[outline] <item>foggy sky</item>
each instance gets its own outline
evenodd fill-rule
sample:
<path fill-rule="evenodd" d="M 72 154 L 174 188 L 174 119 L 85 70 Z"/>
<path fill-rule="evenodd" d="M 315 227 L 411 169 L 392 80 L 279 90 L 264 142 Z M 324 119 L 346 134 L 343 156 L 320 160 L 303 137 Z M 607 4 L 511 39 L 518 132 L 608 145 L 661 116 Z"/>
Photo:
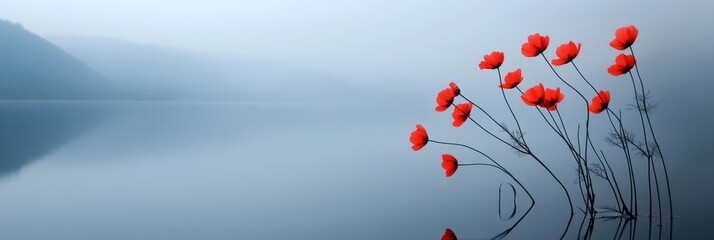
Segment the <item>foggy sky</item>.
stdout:
<path fill-rule="evenodd" d="M 694 42 L 712 37 L 712 31 L 702 31 L 713 20 L 709 13 L 714 4 L 704 1 L 626 1 L 600 1 L 574 4 L 570 1 L 402 1 L 300 1 L 284 0 L 252 1 L 189 1 L 160 0 L 140 1 L 80 0 L 68 1 L 29 0 L 25 1 L 0 1 L 0 17 L 23 24 L 27 29 L 41 35 L 66 34 L 104 37 L 143 42 L 222 54 L 234 54 L 315 68 L 329 74 L 335 74 L 354 81 L 378 83 L 389 81 L 416 83 L 429 85 L 435 78 L 449 75 L 462 76 L 473 69 L 479 56 L 496 49 L 506 51 L 507 57 L 518 54 L 520 45 L 528 34 L 539 32 L 551 35 L 553 46 L 570 40 L 586 42 L 587 49 L 593 49 L 596 43 L 604 50 L 615 29 L 624 25 L 635 24 L 650 41 L 641 41 L 638 47 L 669 46 L 681 44 L 682 37 L 698 33 L 685 41 Z"/>
<path fill-rule="evenodd" d="M 654 124 L 662 141 L 672 172 L 687 175 L 673 180 L 674 189 L 680 192 L 696 192 L 692 182 L 712 180 L 707 170 L 713 166 L 706 152 L 712 131 L 707 120 L 712 116 L 709 91 L 714 89 L 708 69 L 712 66 L 711 55 L 714 49 L 709 43 L 714 34 L 711 30 L 713 3 L 704 1 L 626 1 L 595 1 L 588 3 L 565 1 L 333 1 L 298 1 L 282 0 L 244 1 L 130 0 L 126 1 L 92 0 L 58 1 L 44 0 L 0 1 L 0 18 L 20 23 L 27 29 L 42 36 L 69 35 L 109 38 L 154 44 L 219 55 L 232 55 L 283 63 L 312 70 L 386 94 L 400 93 L 420 102 L 409 105 L 410 109 L 381 114 L 355 114 L 353 122 L 334 129 L 358 131 L 351 126 L 368 121 L 386 132 L 364 137 L 380 139 L 393 145 L 365 147 L 368 159 L 381 164 L 384 152 L 398 161 L 384 161 L 394 167 L 404 165 L 404 158 L 418 158 L 409 150 L 406 138 L 414 123 L 422 122 L 436 133 L 452 130 L 448 114 L 434 115 L 434 95 L 450 81 L 458 82 L 464 93 L 495 112 L 497 119 L 509 119 L 500 101 L 495 72 L 477 70 L 476 65 L 483 55 L 496 49 L 506 54 L 505 71 L 523 67 L 525 88 L 542 81 L 550 88 L 558 83 L 542 60 L 525 58 L 520 53 L 520 47 L 530 33 L 540 32 L 551 36 L 551 44 L 547 52 L 552 57 L 557 45 L 571 40 L 584 43 L 577 61 L 583 64 L 582 70 L 596 85 L 613 91 L 612 109 L 625 109 L 632 100 L 627 77 L 610 77 L 605 70 L 619 53 L 607 45 L 618 27 L 634 24 L 641 30 L 636 45 L 640 69 L 660 106 Z M 696 199 L 678 200 L 684 212 L 712 212 L 711 208 L 695 209 L 710 202 L 714 195 L 707 189 Z M 352 139 L 352 135 L 327 134 L 296 128 L 306 133 L 295 134 L 315 142 L 324 135 L 339 139 Z M 519 103 L 515 108 L 526 124 L 537 125 L 535 114 Z M 582 107 L 573 93 L 564 88 L 566 99 L 561 109 L 572 110 Z M 324 157 L 319 159 L 345 171 L 342 164 L 356 164 L 360 161 L 337 161 Z M 405 187 L 394 183 L 394 189 L 419 192 L 418 184 L 404 182 Z M 566 66 L 557 69 L 568 79 L 578 79 L 572 68 Z M 276 174 L 271 183 L 295 181 L 290 174 Z M 307 152 L 300 156 L 314 163 L 312 148 L 294 147 Z M 598 118 L 594 129 L 605 129 L 604 119 Z M 487 138 L 480 137 L 476 139 L 490 150 Z M 358 173 L 373 173 L 371 166 L 359 165 L 366 168 Z M 348 151 L 339 148 L 329 153 L 337 155 Z M 465 133 L 448 137 L 474 138 Z M 528 136 L 537 136 L 537 126 L 528 126 L 535 131 Z M 383 119 L 395 121 L 385 126 Z M 426 165 L 431 171 L 439 166 Z M 311 118 L 299 124 L 313 123 Z M 603 136 L 607 131 L 593 131 Z M 395 174 L 385 169 L 383 175 Z M 365 178 L 357 175 L 347 180 Z M 356 146 L 364 143 L 353 139 Z M 463 174 L 477 179 L 481 176 Z M 411 110 L 423 106 L 423 111 Z M 513 156 L 509 151 L 502 155 Z M 580 81 L 576 86 L 585 87 Z M 627 120 L 637 119 L 630 115 Z"/>

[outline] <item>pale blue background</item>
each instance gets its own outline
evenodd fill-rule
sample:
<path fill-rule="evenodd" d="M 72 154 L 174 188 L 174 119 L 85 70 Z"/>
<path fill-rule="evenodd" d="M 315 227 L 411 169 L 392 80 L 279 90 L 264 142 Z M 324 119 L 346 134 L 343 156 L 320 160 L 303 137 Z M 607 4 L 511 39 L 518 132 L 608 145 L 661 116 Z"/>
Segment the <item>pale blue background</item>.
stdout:
<path fill-rule="evenodd" d="M 601 1 L 586 3 L 567 1 L 269 1 L 0 1 L 0 18 L 16 22 L 72 54 L 112 82 L 162 101 L 64 102 L 0 102 L 0 139 L 2 154 L 0 194 L 0 239 L 438 239 L 448 226 L 461 237 L 472 239 L 490 238 L 514 222 L 500 220 L 496 209 L 498 185 L 508 179 L 491 169 L 463 168 L 446 180 L 440 167 L 440 154 L 450 152 L 466 163 L 482 160 L 468 151 L 430 144 L 420 152 L 411 152 L 408 136 L 417 122 L 425 125 L 433 139 L 461 141 L 487 151 L 518 175 L 535 196 L 538 205 L 508 237 L 543 239 L 558 238 L 567 224 L 567 209 L 560 189 L 532 159 L 515 155 L 468 123 L 458 130 L 451 127 L 450 113 L 433 112 L 435 94 L 453 80 L 462 87 L 462 92 L 511 125 L 498 91 L 495 71 L 480 71 L 475 67 L 483 55 L 497 49 L 506 53 L 504 70 L 523 68 L 525 87 L 541 82 L 553 87 L 559 84 L 542 60 L 522 57 L 520 47 L 528 35 L 536 32 L 551 35 L 550 57 L 558 44 L 571 40 L 584 43 L 577 61 L 586 75 L 599 87 L 613 91 L 613 108 L 624 109 L 633 102 L 628 77 L 612 77 L 605 71 L 618 53 L 608 46 L 616 28 L 634 23 L 641 31 L 635 47 L 644 79 L 659 106 L 653 118 L 672 177 L 676 216 L 674 234 L 676 239 L 707 238 L 712 207 L 710 145 L 712 108 L 710 92 L 714 89 L 709 69 L 712 65 L 712 3 L 701 1 L 658 2 L 640 1 Z M 564 181 L 578 200 L 573 163 L 559 143 L 539 138 L 554 139 L 534 112 L 521 104 L 516 93 L 508 93 L 531 142 Z M 594 117 L 593 131 L 598 145 L 609 149 L 602 140 L 608 129 L 603 115 Z M 618 222 L 597 222 L 594 238 L 612 238 Z M 573 93 L 565 89 L 566 99 L 560 109 L 570 113 L 582 110 Z M 570 66 L 557 69 L 577 86 L 585 87 Z M 576 238 L 581 218 L 577 214 L 567 238 Z M 637 238 L 646 239 L 648 225 L 638 225 Z M 599 181 L 602 199 L 611 198 L 605 183 Z M 626 113 L 633 129 L 637 129 L 636 115 Z M 521 192 L 519 209 L 522 213 L 526 202 Z M 665 222 L 663 239 L 668 239 L 669 224 Z M 157 73 L 163 62 L 170 73 Z M 640 171 L 640 186 L 644 186 L 645 172 Z M 640 161 L 636 163 L 641 171 L 646 162 Z"/>

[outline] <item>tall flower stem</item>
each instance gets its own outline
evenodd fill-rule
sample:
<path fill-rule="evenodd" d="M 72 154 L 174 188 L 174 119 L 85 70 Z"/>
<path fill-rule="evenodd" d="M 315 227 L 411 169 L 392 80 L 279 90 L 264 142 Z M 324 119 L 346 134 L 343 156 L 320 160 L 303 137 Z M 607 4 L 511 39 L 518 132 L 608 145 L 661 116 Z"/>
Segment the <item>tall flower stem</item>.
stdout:
<path fill-rule="evenodd" d="M 569 193 L 567 189 L 561 181 L 557 177 L 538 157 L 529 149 L 525 140 L 521 134 L 522 145 L 512 134 L 511 136 L 524 148 L 523 150 L 515 148 L 513 145 L 509 144 L 508 145 L 524 154 L 526 154 L 530 156 L 538 162 L 542 167 L 546 169 L 549 173 L 558 183 L 564 191 L 568 200 L 571 215 L 573 212 L 572 200 Z M 495 122 L 491 116 L 484 110 L 476 104 L 464 97 L 468 101 L 476 106 L 487 115 Z M 481 128 L 485 130 L 479 123 L 474 120 L 469 116 L 469 119 Z M 507 130 L 501 126 L 502 129 Z M 513 115 L 515 119 L 515 114 L 513 114 Z M 504 95 L 505 98 L 505 92 Z M 510 104 L 509 107 L 510 110 Z M 520 132 L 520 126 L 519 129 Z M 501 124 L 496 124 L 499 125 Z"/>
<path fill-rule="evenodd" d="M 622 210 L 621 208 L 622 213 L 631 216 L 631 214 L 625 202 L 616 179 L 615 176 L 614 172 L 611 167 L 605 156 L 604 151 L 603 153 L 601 149 L 601 153 L 603 157 L 605 163 L 611 174 L 613 181 L 611 182 L 613 182 L 618 194 L 619 194 L 619 200 L 620 204 L 617 205 L 622 205 Z M 616 196 L 618 196 L 617 193 Z"/>
<path fill-rule="evenodd" d="M 617 134 L 621 141 L 621 145 L 628 164 L 628 169 L 630 181 L 631 202 L 630 203 L 633 208 L 632 211 L 634 216 L 638 216 L 638 210 L 637 191 L 636 184 L 632 162 L 632 158 L 628 144 L 627 136 L 623 125 L 622 118 L 615 114 L 611 109 L 607 109 L 608 111 L 608 117 L 614 128 L 614 124 L 612 121 L 611 114 L 618 120 L 619 126 L 619 131 Z"/>
<path fill-rule="evenodd" d="M 461 97 L 473 105 L 483 113 L 497 125 L 501 128 L 501 130 L 507 133 L 511 139 L 515 142 L 522 148 L 527 151 L 527 146 L 519 140 L 519 137 L 517 137 L 510 132 L 506 127 L 501 124 L 490 115 L 487 111 L 477 104 L 462 94 L 460 94 Z M 522 141 L 523 139 L 522 134 L 520 138 Z"/>
<path fill-rule="evenodd" d="M 530 199 L 533 204 L 535 204 L 535 200 L 534 199 L 530 193 L 515 176 L 512 175 L 509 171 L 488 155 L 483 152 L 472 147 L 464 144 L 457 143 L 445 142 L 433 140 L 427 140 L 430 142 L 446 145 L 458 146 L 466 148 L 476 152 L 490 160 L 494 165 L 506 174 L 513 180 L 526 192 Z"/>
<path fill-rule="evenodd" d="M 674 217 L 670 183 L 667 170 L 666 165 L 663 154 L 662 154 L 660 146 L 654 133 L 649 114 L 649 110 L 646 105 L 646 99 L 643 95 L 643 103 L 645 106 L 645 114 L 647 121 L 649 125 L 649 129 L 654 142 L 658 152 L 658 154 L 661 160 L 665 175 L 667 186 L 668 198 L 670 214 L 670 218 Z M 638 68 L 638 64 L 635 64 L 635 69 L 638 76 L 641 87 L 644 93 L 644 85 Z M 629 48 L 634 58 L 635 56 L 632 46 L 630 46 Z"/>
<path fill-rule="evenodd" d="M 579 182 L 586 180 L 583 169 L 582 162 L 579 160 L 582 159 L 578 157 L 578 153 L 574 149 L 574 147 L 563 122 L 561 118 L 561 122 L 562 130 L 558 125 L 558 121 L 554 117 L 550 111 L 546 111 L 549 115 L 551 119 L 555 124 L 556 128 L 557 127 L 561 137 L 569 148 L 578 165 L 578 176 Z M 586 187 L 586 193 L 583 193 L 582 184 L 578 184 L 580 189 L 584 204 L 589 207 L 590 193 Z"/>
<path fill-rule="evenodd" d="M 479 123 L 476 121 L 469 115 L 468 118 L 471 121 L 485 132 L 493 137 L 517 151 L 524 154 L 527 154 L 527 151 L 519 148 L 507 142 L 489 131 Z M 462 112 L 466 114 L 463 110 L 456 105 L 452 103 L 452 104 L 456 110 L 457 109 Z"/>
<path fill-rule="evenodd" d="M 589 127 L 590 113 L 587 107 L 588 105 L 588 101 L 583 94 L 570 84 L 561 77 L 554 68 L 543 53 L 539 55 L 541 55 L 549 67 L 559 80 L 565 84 L 574 91 L 584 100 L 586 107 L 585 109 L 586 113 L 586 122 L 585 135 L 585 139 L 589 139 Z M 584 175 L 586 176 L 587 182 L 591 182 L 590 177 L 589 171 L 587 171 L 588 161 L 588 141 L 585 141 L 584 154 Z M 594 205 L 587 206 L 591 214 L 594 214 Z M 592 190 L 592 185 L 586 185 L 586 190 L 587 188 L 589 193 L 591 188 Z"/>
<path fill-rule="evenodd" d="M 594 86 L 583 74 L 577 66 L 577 65 L 573 59 L 570 63 L 572 64 L 576 71 L 580 76 L 588 85 L 593 90 L 597 97 L 599 97 L 601 101 L 605 102 L 605 101 Z M 616 178 L 613 171 L 612 176 L 613 180 L 616 181 Z M 618 131 L 614 124 L 612 126 L 614 131 Z M 624 201 L 622 201 L 621 192 L 620 195 L 620 200 L 624 205 Z M 650 195 L 650 210 L 651 210 L 651 193 Z M 605 164 L 606 162 L 609 168 L 609 162 L 608 164 L 606 159 L 605 158 Z M 597 155 L 597 152 L 593 147 L 593 152 L 594 150 Z M 590 141 L 589 137 L 586 141 Z M 608 183 L 609 181 L 611 186 L 612 184 L 608 179 Z M 633 145 L 637 147 L 637 146 L 638 145 L 634 144 Z M 649 166 L 648 168 L 648 173 L 649 173 Z M 591 146 L 593 145 L 591 141 Z M 604 154 L 603 152 L 603 156 L 604 158 Z M 648 178 L 649 178 L 649 174 L 648 174 Z M 618 187 L 618 191 L 619 193 L 619 189 Z M 651 215 L 651 211 L 650 211 L 650 215 Z M 645 154 L 648 155 L 649 157 L 649 154 Z"/>
<path fill-rule="evenodd" d="M 591 186 L 589 189 L 586 189 L 588 194 L 588 201 L 593 208 L 594 210 L 595 197 L 594 193 L 594 189 L 592 188 L 592 179 L 588 176 L 586 179 L 584 175 L 582 180 L 586 181 L 586 186 Z M 570 139 L 567 132 L 567 127 L 566 129 L 565 123 L 559 110 L 555 109 L 563 129 L 563 133 L 564 132 L 570 146 L 574 153 L 577 153 L 574 148 L 574 145 Z M 584 170 L 589 172 L 588 167 L 586 164 Z M 553 118 L 553 117 L 551 112 L 548 113 L 552 116 L 550 117 Z M 591 142 L 589 146 L 593 147 Z M 597 157 L 598 157 L 599 160 L 599 157 L 595 151 Z"/>
<path fill-rule="evenodd" d="M 519 122 L 518 119 L 514 113 L 512 107 L 511 107 L 505 94 L 505 91 L 502 87 L 501 89 L 502 95 L 505 103 L 506 103 L 507 106 L 517 125 L 520 136 L 523 141 L 526 148 L 527 150 L 528 148 L 526 143 L 525 145 L 525 140 L 523 139 L 522 130 Z M 499 81 L 501 85 L 503 84 L 503 80 L 501 75 L 500 68 L 497 68 L 498 75 L 499 77 Z"/>
<path fill-rule="evenodd" d="M 569 192 L 565 186 L 544 163 L 531 152 L 530 155 L 542 165 L 551 175 L 559 184 L 565 193 L 570 205 L 571 213 L 572 216 L 573 212 L 572 200 L 569 193 Z M 537 106 L 533 107 L 538 111 L 549 126 L 562 138 L 566 143 L 570 148 L 572 153 L 574 154 L 574 158 L 580 167 L 579 159 L 575 155 L 576 154 L 570 144 L 567 143 L 568 141 L 565 137 L 560 131 L 559 128 L 557 130 L 557 121 L 552 124 L 549 122 L 545 116 Z M 524 93 L 520 88 L 516 87 L 522 95 Z M 585 198 L 583 194 L 583 199 L 585 202 Z M 582 188 L 581 193 L 582 195 Z"/>
<path fill-rule="evenodd" d="M 648 141 L 646 128 L 643 114 L 642 112 L 644 111 L 640 103 L 639 96 L 635 82 L 634 76 L 631 71 L 629 73 L 631 80 L 633 88 L 637 110 L 641 120 L 642 130 L 645 143 L 645 148 L 646 154 L 648 158 L 648 173 L 649 207 L 649 216 L 652 216 L 652 203 L 651 184 L 650 175 L 651 161 L 649 149 L 649 145 Z M 645 96 L 643 91 L 642 96 L 643 100 Z"/>

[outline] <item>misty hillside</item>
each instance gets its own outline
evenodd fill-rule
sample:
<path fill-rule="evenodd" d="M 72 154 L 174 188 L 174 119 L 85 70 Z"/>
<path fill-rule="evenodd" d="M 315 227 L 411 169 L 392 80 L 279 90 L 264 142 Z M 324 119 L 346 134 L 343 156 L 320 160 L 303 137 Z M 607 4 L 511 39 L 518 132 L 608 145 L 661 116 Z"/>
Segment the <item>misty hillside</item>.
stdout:
<path fill-rule="evenodd" d="M 116 96 L 101 76 L 79 60 L 40 37 L 24 29 L 21 25 L 2 20 L 0 20 L 0 99 L 5 100 L 63 100 L 86 99 L 108 99 Z"/>
<path fill-rule="evenodd" d="M 64 36 L 49 36 L 51 41 L 76 56 L 107 79 L 121 91 L 136 99 L 179 100 L 318 100 L 330 97 L 341 98 L 359 93 L 355 88 L 342 83 L 337 79 L 317 72 L 266 61 L 229 56 L 219 56 L 199 53 L 158 45 L 103 38 Z"/>

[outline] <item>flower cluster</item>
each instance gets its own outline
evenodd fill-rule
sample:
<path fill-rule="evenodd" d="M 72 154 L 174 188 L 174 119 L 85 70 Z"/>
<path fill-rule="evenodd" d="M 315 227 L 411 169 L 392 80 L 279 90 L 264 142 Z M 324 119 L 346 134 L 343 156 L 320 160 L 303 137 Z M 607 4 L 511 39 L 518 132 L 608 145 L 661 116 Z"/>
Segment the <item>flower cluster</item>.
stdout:
<path fill-rule="evenodd" d="M 523 103 L 538 112 L 545 122 L 559 137 L 557 141 L 563 141 L 575 161 L 584 207 L 584 211 L 592 216 L 596 215 L 595 204 L 595 192 L 591 174 L 601 176 L 612 186 L 617 184 L 615 175 L 603 151 L 598 149 L 590 138 L 590 118 L 596 114 L 606 113 L 611 124 L 615 145 L 623 150 L 628 168 L 630 191 L 630 205 L 627 204 L 619 187 L 611 189 L 616 200 L 614 209 L 623 216 L 637 217 L 635 184 L 630 151 L 638 151 L 650 161 L 649 168 L 657 150 L 657 156 L 662 156 L 650 123 L 650 133 L 646 132 L 645 115 L 648 123 L 647 106 L 644 98 L 640 103 L 638 91 L 645 92 L 644 85 L 638 71 L 632 47 L 638 35 L 638 30 L 633 26 L 627 26 L 616 30 L 615 37 L 609 44 L 617 50 L 630 50 L 630 54 L 621 53 L 615 57 L 615 64 L 606 69 L 609 74 L 617 76 L 629 73 L 633 84 L 645 142 L 639 144 L 635 143 L 629 131 L 624 128 L 623 117 L 610 109 L 611 94 L 609 90 L 597 90 L 594 84 L 587 79 L 577 66 L 575 62 L 581 52 L 582 44 L 572 41 L 559 45 L 555 51 L 556 58 L 548 59 L 545 54 L 550 42 L 550 36 L 537 33 L 528 36 L 526 42 L 521 45 L 521 53 L 524 57 L 531 58 L 541 56 L 558 81 L 568 87 L 563 89 L 559 86 L 547 87 L 541 82 L 535 82 L 533 86 L 524 90 L 519 87 L 524 80 L 523 71 L 519 68 L 509 72 L 502 78 L 501 69 L 504 65 L 505 54 L 501 51 L 494 51 L 485 55 L 478 65 L 480 70 L 496 70 L 499 82 L 498 86 L 503 96 L 504 103 L 511 115 L 517 129 L 510 129 L 504 124 L 496 119 L 482 106 L 463 95 L 462 89 L 454 82 L 450 82 L 447 87 L 437 93 L 435 112 L 444 112 L 453 106 L 452 118 L 454 127 L 462 127 L 468 120 L 488 135 L 516 152 L 531 158 L 543 167 L 560 185 L 567 197 L 571 213 L 574 209 L 570 193 L 555 173 L 538 157 L 526 138 L 517 116 L 510 104 L 506 92 L 518 94 Z M 431 140 L 425 128 L 418 123 L 415 130 L 411 132 L 410 139 L 413 151 L 419 151 L 429 143 L 463 147 L 472 150 L 484 158 L 488 162 L 470 163 L 461 163 L 453 155 L 446 153 L 442 154 L 441 166 L 447 178 L 453 176 L 461 166 L 482 166 L 495 168 L 506 174 L 527 193 L 533 203 L 536 203 L 531 194 L 511 172 L 488 154 L 474 147 L 458 143 Z M 566 121 L 558 107 L 565 99 L 564 90 L 578 93 L 570 96 L 580 97 L 585 104 L 585 108 L 581 108 L 586 117 L 585 122 L 577 124 L 577 134 L 568 134 Z M 588 98 L 570 80 L 566 81 L 555 67 L 571 65 L 587 85 L 591 88 L 595 96 Z M 442 239 L 456 239 L 454 232 L 447 228 Z M 640 82 L 639 89 L 635 82 L 633 67 Z M 475 113 L 486 117 L 478 118 L 472 116 L 474 109 L 478 109 Z M 595 156 L 600 164 L 588 162 Z M 599 166 L 599 172 L 593 172 L 593 166 Z M 648 136 L 655 142 L 648 143 Z M 657 181 L 656 171 L 652 170 Z M 580 134 L 583 125 L 584 134 Z M 667 171 L 662 160 L 662 167 Z M 629 210 L 634 205 L 634 211 Z"/>

